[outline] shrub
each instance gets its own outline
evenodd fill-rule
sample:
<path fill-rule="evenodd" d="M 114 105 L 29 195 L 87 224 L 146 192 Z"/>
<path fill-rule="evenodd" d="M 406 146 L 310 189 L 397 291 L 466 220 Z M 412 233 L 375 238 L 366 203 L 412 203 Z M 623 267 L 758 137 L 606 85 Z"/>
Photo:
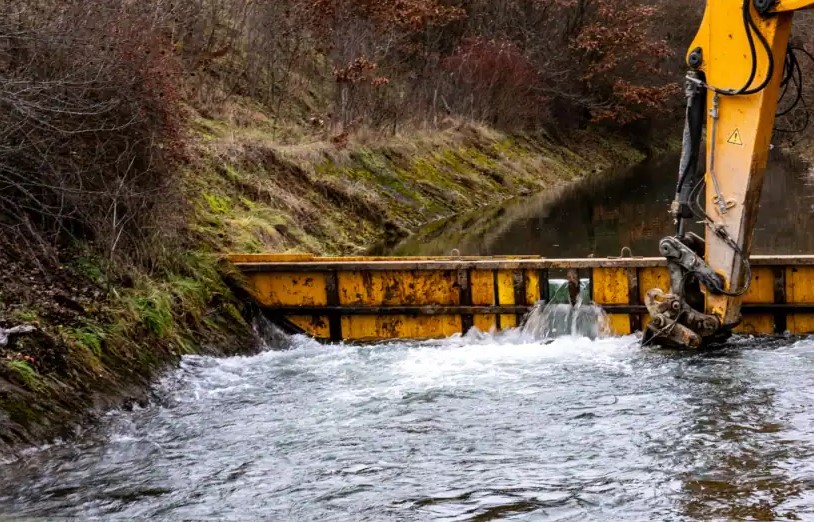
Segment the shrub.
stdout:
<path fill-rule="evenodd" d="M 112 260 L 117 255 L 149 265 L 157 253 L 149 249 L 158 237 L 172 232 L 178 220 L 174 165 L 182 155 L 181 138 L 183 123 L 178 86 L 181 72 L 171 37 L 167 34 L 166 13 L 143 3 L 104 0 L 51 2 L 32 0 L 0 0 L 0 10 L 6 14 L 0 20 L 0 194 L 6 226 L 22 235 L 37 231 L 53 245 L 72 238 L 89 239 Z"/>

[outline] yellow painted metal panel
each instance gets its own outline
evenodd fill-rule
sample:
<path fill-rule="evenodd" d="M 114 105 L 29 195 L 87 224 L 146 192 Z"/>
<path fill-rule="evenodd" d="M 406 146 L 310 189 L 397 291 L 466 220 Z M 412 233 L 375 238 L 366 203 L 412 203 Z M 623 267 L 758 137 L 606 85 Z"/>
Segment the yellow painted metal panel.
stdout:
<path fill-rule="evenodd" d="M 814 2 L 811 0 L 781 0 L 776 3 L 772 9 L 773 12 L 793 11 L 798 10 L 809 9 L 814 7 Z"/>
<path fill-rule="evenodd" d="M 311 261 L 316 258 L 310 254 L 228 254 L 227 259 L 232 263 L 281 263 L 298 262 Z"/>
<path fill-rule="evenodd" d="M 270 273 L 253 273 L 248 275 L 249 290 L 255 298 L 261 305 L 269 307 L 282 306 L 327 306 L 326 282 L 324 274 L 314 272 Z"/>
<path fill-rule="evenodd" d="M 774 276 L 772 267 L 753 267 L 752 270 L 751 284 L 749 289 L 743 297 L 743 302 L 752 304 L 761 303 L 774 303 Z"/>
<path fill-rule="evenodd" d="M 814 302 L 814 267 L 790 267 L 786 269 L 786 299 L 788 303 L 810 303 Z M 789 314 L 787 321 L 787 329 L 794 334 L 814 333 L 814 314 Z"/>
<path fill-rule="evenodd" d="M 501 329 L 513 328 L 517 326 L 517 320 L 515 315 L 501 314 Z"/>
<path fill-rule="evenodd" d="M 630 303 L 628 276 L 626 268 L 593 268 L 593 301 L 601 305 L 626 305 Z M 630 314 L 610 314 L 609 319 L 611 331 L 616 335 L 626 335 L 630 333 Z"/>
<path fill-rule="evenodd" d="M 613 335 L 627 335 L 631 333 L 630 324 L 630 318 L 629 314 L 609 314 L 609 325 Z"/>
<path fill-rule="evenodd" d="M 296 326 L 302 329 L 308 335 L 316 338 L 325 339 L 329 339 L 330 337 L 329 321 L 327 316 L 288 316 L 287 319 Z"/>
<path fill-rule="evenodd" d="M 460 292 L 457 286 L 457 270 L 422 271 L 344 271 L 338 273 L 339 305 L 387 306 L 406 305 L 459 305 Z"/>
<path fill-rule="evenodd" d="M 497 272 L 498 292 L 499 305 L 511 305 L 515 304 L 515 296 L 513 270 L 500 270 Z M 501 314 L 500 319 L 501 330 L 517 327 L 516 315 Z"/>
<path fill-rule="evenodd" d="M 499 270 L 497 275 L 498 287 L 498 294 L 499 304 L 504 305 L 510 305 L 515 304 L 513 278 L 513 272 L 510 270 Z"/>
<path fill-rule="evenodd" d="M 496 328 L 496 316 L 493 314 L 475 314 L 473 321 L 474 326 L 478 328 L 481 332 L 490 332 L 494 328 Z"/>
<path fill-rule="evenodd" d="M 472 292 L 472 304 L 481 306 L 494 304 L 494 285 L 493 274 L 491 270 L 472 270 L 470 274 L 470 285 Z"/>
<path fill-rule="evenodd" d="M 452 261 L 457 262 L 489 260 L 511 261 L 534 260 L 539 260 L 540 256 L 532 256 L 529 255 L 525 256 L 428 256 L 348 256 L 326 257 L 315 257 L 314 260 L 322 260 L 332 262 L 363 262 L 367 263 L 372 262 L 389 262 L 402 260 L 411 261 Z"/>
<path fill-rule="evenodd" d="M 814 314 L 789 314 L 787 321 L 787 330 L 793 334 L 807 334 L 814 333 Z"/>
<path fill-rule="evenodd" d="M 786 301 L 789 303 L 814 303 L 814 267 L 790 267 L 786 269 Z"/>
<path fill-rule="evenodd" d="M 640 303 L 645 303 L 646 294 L 650 289 L 659 288 L 665 292 L 670 292 L 670 283 L 669 274 L 666 267 L 645 267 L 639 269 L 639 294 Z"/>
<path fill-rule="evenodd" d="M 525 300 L 525 304 L 529 305 L 533 305 L 540 300 L 540 282 L 539 273 L 534 270 L 526 270 L 524 273 L 525 287 L 526 293 Z"/>
<path fill-rule="evenodd" d="M 624 305 L 629 304 L 629 287 L 628 282 L 627 269 L 623 268 L 595 268 L 593 271 L 593 299 L 597 304 L 604 305 Z"/>
<path fill-rule="evenodd" d="M 339 270 L 340 304 L 359 306 L 459 305 L 458 270 L 454 263 L 433 269 L 391 266 L 391 258 L 381 258 L 383 264 L 375 267 L 360 265 L 358 270 Z M 323 258 L 327 264 L 312 266 L 313 271 L 298 271 L 296 259 L 318 259 L 300 255 L 278 256 L 233 256 L 234 260 L 244 262 L 254 261 L 274 264 L 274 260 L 288 260 L 278 265 L 278 273 L 272 267 L 266 272 L 245 271 L 248 287 L 260 304 L 269 308 L 297 306 L 321 307 L 327 305 L 326 276 L 332 268 L 351 265 L 333 265 L 333 258 Z M 343 318 L 343 324 L 350 328 L 342 337 L 351 340 L 387 339 L 395 337 L 414 338 L 443 337 L 460 331 L 462 318 L 448 314 L 441 316 L 356 316 Z M 814 303 L 814 264 L 804 257 L 773 260 L 786 272 L 786 294 L 788 303 Z M 595 268 L 593 276 L 593 295 L 597 303 L 609 305 L 628 303 L 627 265 L 614 264 Z M 525 293 L 522 304 L 534 304 L 540 297 L 539 265 L 501 265 L 497 273 L 499 304 L 515 305 L 514 270 L 523 270 Z M 473 305 L 484 306 L 496 304 L 493 265 L 488 268 L 478 268 L 461 260 L 460 269 L 469 269 Z M 762 261 L 753 268 L 751 289 L 743 298 L 746 304 L 772 303 L 774 299 L 774 267 Z M 640 300 L 650 288 L 670 289 L 667 268 L 646 263 L 638 267 Z M 327 318 L 323 312 L 321 316 L 291 316 L 290 321 L 315 337 L 330 338 Z M 738 331 L 744 333 L 771 333 L 774 329 L 774 314 L 746 315 Z M 789 314 L 788 329 L 795 333 L 814 333 L 814 314 Z M 610 321 L 613 332 L 618 335 L 629 333 L 630 327 L 628 314 L 611 314 Z M 473 324 L 483 331 L 490 331 L 495 325 L 498 316 L 490 314 L 475 314 Z M 512 314 L 502 314 L 499 319 L 503 328 L 516 327 L 518 318 Z M 379 258 L 347 258 L 378 263 Z M 305 261 L 301 268 L 308 270 L 312 263 Z M 642 321 L 645 327 L 649 319 L 645 316 Z"/>
<path fill-rule="evenodd" d="M 752 335 L 765 334 L 769 334 L 774 332 L 774 317 L 770 314 L 751 314 L 749 315 L 744 315 L 743 320 L 739 326 L 734 331 L 741 334 L 748 334 Z"/>
<path fill-rule="evenodd" d="M 404 315 L 394 315 L 390 316 L 342 316 L 341 321 L 343 339 L 354 341 L 370 341 L 384 339 L 423 339 L 448 337 L 461 331 L 462 325 L 460 316 L 449 315 L 414 316 Z"/>

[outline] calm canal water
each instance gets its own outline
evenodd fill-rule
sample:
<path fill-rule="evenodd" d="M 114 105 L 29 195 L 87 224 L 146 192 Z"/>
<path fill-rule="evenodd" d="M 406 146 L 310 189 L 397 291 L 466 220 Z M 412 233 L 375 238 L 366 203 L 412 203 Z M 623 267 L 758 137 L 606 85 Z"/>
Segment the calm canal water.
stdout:
<path fill-rule="evenodd" d="M 431 224 L 390 251 L 394 255 L 447 255 L 455 247 L 464 255 L 528 254 L 555 257 L 618 256 L 623 246 L 629 246 L 635 255 L 658 256 L 659 239 L 676 232 L 667 208 L 674 198 L 678 157 L 671 156 L 648 162 L 615 175 L 592 175 L 575 184 L 447 220 Z M 766 171 L 758 225 L 755 232 L 753 254 L 797 254 L 814 253 L 814 180 L 803 163 L 791 156 L 773 153 Z M 703 227 L 695 226 L 694 231 L 703 235 Z"/>
<path fill-rule="evenodd" d="M 574 335 L 545 343 L 512 331 L 495 336 L 475 333 L 442 341 L 371 346 L 321 346 L 300 336 L 285 340 L 282 348 L 243 358 L 186 357 L 179 368 L 156 386 L 150 406 L 108 415 L 74 442 L 33 449 L 0 465 L 0 519 L 153 520 L 409 521 L 570 520 L 579 521 L 814 520 L 814 339 L 738 339 L 728 348 L 706 354 L 678 353 L 639 348 L 635 336 L 593 340 Z M 672 164 L 656 163 L 608 182 L 594 180 L 566 192 L 563 205 L 541 202 L 503 211 L 507 227 L 493 237 L 461 238 L 457 245 L 465 253 L 615 254 L 623 244 L 644 255 L 670 226 L 663 216 L 672 188 Z M 810 204 L 801 169 L 769 178 L 757 243 L 759 251 L 809 252 Z M 454 221 L 437 239 L 462 224 Z"/>

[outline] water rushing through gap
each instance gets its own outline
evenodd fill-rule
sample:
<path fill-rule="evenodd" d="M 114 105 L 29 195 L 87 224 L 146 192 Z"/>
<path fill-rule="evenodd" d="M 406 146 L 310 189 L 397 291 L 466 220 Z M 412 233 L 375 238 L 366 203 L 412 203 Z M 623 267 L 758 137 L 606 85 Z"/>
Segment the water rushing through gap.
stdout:
<path fill-rule="evenodd" d="M 591 340 L 611 335 L 611 330 L 608 316 L 602 308 L 589 301 L 588 279 L 580 280 L 580 289 L 577 295 L 575 305 L 568 304 L 568 283 L 564 280 L 552 280 L 554 287 L 549 303 L 540 302 L 532 308 L 525 318 L 520 329 L 522 335 L 526 338 L 545 341 L 564 336 L 587 337 Z"/>
<path fill-rule="evenodd" d="M 595 339 L 568 335 L 543 342 L 514 330 L 498 336 L 476 333 L 443 341 L 361 347 L 320 345 L 301 337 L 288 339 L 291 349 L 225 359 L 190 357 L 156 388 L 154 404 L 139 410 L 111 413 L 103 424 L 74 443 L 40 448 L 0 467 L 0 519 L 4 515 L 142 520 L 580 520 L 811 520 L 814 515 L 814 404 L 814 340 L 756 342 L 744 339 L 726 350 L 704 354 L 673 353 L 639 348 L 635 337 Z"/>

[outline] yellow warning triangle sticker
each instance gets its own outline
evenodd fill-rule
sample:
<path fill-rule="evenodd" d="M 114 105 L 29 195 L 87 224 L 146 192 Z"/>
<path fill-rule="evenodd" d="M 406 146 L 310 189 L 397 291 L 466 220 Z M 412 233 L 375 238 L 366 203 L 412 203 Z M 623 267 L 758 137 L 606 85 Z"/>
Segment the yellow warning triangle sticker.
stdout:
<path fill-rule="evenodd" d="M 736 128 L 730 136 L 727 141 L 727 143 L 732 144 L 743 146 L 743 143 L 739 129 Z"/>

